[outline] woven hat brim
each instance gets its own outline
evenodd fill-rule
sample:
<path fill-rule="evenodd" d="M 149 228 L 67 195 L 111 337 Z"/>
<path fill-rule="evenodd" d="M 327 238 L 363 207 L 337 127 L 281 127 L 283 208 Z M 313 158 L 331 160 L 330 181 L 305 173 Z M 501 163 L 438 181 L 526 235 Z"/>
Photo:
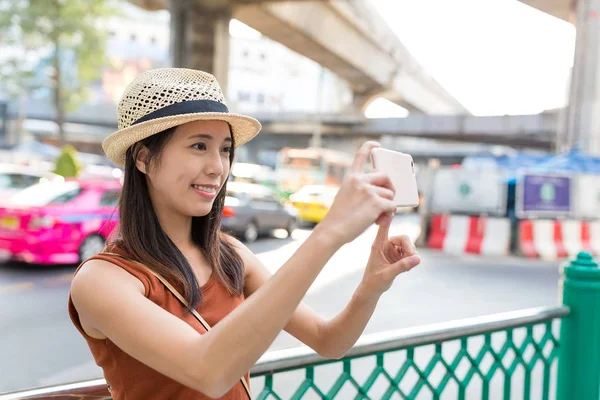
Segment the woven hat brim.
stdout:
<path fill-rule="evenodd" d="M 118 166 L 125 166 L 126 154 L 129 147 L 139 141 L 173 127 L 197 120 L 221 120 L 229 123 L 231 127 L 235 145 L 236 148 L 246 143 L 258 134 L 262 127 L 259 121 L 251 117 L 232 113 L 196 113 L 163 117 L 143 122 L 120 130 L 110 135 L 103 141 L 102 146 L 104 151 L 109 159 Z"/>

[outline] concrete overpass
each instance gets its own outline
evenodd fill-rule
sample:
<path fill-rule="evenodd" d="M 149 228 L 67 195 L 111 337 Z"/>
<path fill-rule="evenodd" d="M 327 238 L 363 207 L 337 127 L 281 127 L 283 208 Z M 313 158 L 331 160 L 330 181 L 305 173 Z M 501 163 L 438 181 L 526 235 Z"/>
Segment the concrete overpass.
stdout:
<path fill-rule="evenodd" d="M 335 115 L 288 113 L 254 113 L 253 116 L 263 123 L 263 129 L 254 145 L 260 146 L 260 141 L 267 138 L 291 146 L 306 146 L 315 133 L 319 131 L 324 143 L 353 143 L 368 138 L 379 140 L 384 137 L 408 137 L 434 139 L 468 143 L 479 143 L 545 150 L 553 150 L 560 113 L 550 112 L 544 114 L 524 116 L 504 116 L 480 117 L 467 115 L 445 116 L 412 115 L 406 118 L 368 119 L 355 114 Z M 81 109 L 68 115 L 67 139 L 76 143 L 84 151 L 101 153 L 100 143 L 109 134 L 117 129 L 114 111 L 96 106 L 84 105 Z M 24 128 L 39 134 L 47 133 L 51 138 L 56 130 L 52 108 L 39 104 L 30 108 Z M 16 115 L 8 116 L 14 120 Z"/>
<path fill-rule="evenodd" d="M 574 17 L 577 0 L 520 0 L 521 2 L 560 19 L 564 20 L 568 22 L 575 22 Z"/>
<path fill-rule="evenodd" d="M 261 32 L 266 36 L 307 57 L 324 66 L 349 82 L 354 94 L 354 111 L 363 111 L 372 99 L 382 96 L 414 112 L 445 115 L 468 114 L 467 110 L 456 100 L 419 65 L 378 13 L 367 0 L 355 1 L 333 0 L 295 0 L 291 1 L 263 0 L 182 0 L 178 1 L 156 0 L 129 0 L 130 2 L 148 10 L 169 9 L 172 16 L 172 42 L 174 59 L 172 64 L 212 71 L 221 82 L 226 82 L 228 47 L 227 25 L 230 18 L 235 18 Z"/>
<path fill-rule="evenodd" d="M 403 118 L 366 119 L 349 116 L 298 115 L 292 114 L 255 115 L 263 125 L 263 133 L 270 135 L 312 135 L 318 128 L 322 136 L 373 138 L 378 140 L 382 137 L 413 137 L 469 143 L 479 143 L 511 146 L 517 148 L 527 148 L 552 151 L 558 121 L 557 114 L 547 114 L 516 116 L 500 116 L 480 117 L 463 115 L 459 116 L 441 116 L 413 115 Z"/>

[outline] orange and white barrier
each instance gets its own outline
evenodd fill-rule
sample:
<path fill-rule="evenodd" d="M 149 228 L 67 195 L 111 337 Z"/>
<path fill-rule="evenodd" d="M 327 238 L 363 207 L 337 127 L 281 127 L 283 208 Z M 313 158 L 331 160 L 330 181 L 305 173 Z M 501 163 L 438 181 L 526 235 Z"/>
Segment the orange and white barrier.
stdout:
<path fill-rule="evenodd" d="M 510 252 L 510 222 L 508 218 L 499 218 L 457 215 L 432 215 L 428 240 L 428 247 L 441 250 L 448 253 L 459 254 L 506 255 Z"/>
<path fill-rule="evenodd" d="M 523 220 L 519 222 L 519 246 L 521 254 L 527 257 L 554 260 L 574 256 L 581 251 L 588 251 L 600 256 L 600 221 L 593 222 L 574 220 L 541 220 Z"/>

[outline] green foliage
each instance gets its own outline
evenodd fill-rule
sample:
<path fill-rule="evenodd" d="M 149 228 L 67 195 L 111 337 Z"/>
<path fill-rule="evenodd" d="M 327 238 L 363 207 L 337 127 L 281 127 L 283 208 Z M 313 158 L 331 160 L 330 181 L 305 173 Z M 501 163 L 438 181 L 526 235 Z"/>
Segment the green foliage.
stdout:
<path fill-rule="evenodd" d="M 110 17 L 118 15 L 118 9 L 123 0 L 0 0 L 0 48 L 9 49 L 0 56 L 0 86 L 7 95 L 14 98 L 41 87 L 51 87 L 54 93 L 53 100 L 57 115 L 57 121 L 62 131 L 64 111 L 72 111 L 87 98 L 89 84 L 100 77 L 107 60 L 105 54 L 105 46 L 108 35 L 106 22 Z"/>
<path fill-rule="evenodd" d="M 77 155 L 77 151 L 74 147 L 69 145 L 66 145 L 62 147 L 60 156 L 57 158 L 54 173 L 62 176 L 66 178 L 71 177 L 78 177 L 82 169 L 82 166 L 78 159 Z"/>

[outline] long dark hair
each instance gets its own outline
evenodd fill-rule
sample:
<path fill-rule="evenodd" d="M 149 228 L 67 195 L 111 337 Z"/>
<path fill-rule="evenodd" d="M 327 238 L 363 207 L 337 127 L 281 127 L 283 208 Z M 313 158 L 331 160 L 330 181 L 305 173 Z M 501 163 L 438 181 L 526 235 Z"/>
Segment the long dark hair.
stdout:
<path fill-rule="evenodd" d="M 202 301 L 202 295 L 198 281 L 187 259 L 163 230 L 151 202 L 145 176 L 134 164 L 140 150 L 145 146 L 149 151 L 145 166 L 152 169 L 154 161 L 160 162 L 160 155 L 165 145 L 174 133 L 175 127 L 151 136 L 135 144 L 128 149 L 126 157 L 123 186 L 119 202 L 120 214 L 120 236 L 116 241 L 131 256 L 163 276 L 180 291 L 190 306 L 188 312 L 197 307 Z M 216 197 L 210 213 L 203 217 L 193 217 L 191 237 L 193 241 L 201 250 L 213 269 L 213 273 L 225 286 L 233 297 L 242 295 L 244 282 L 244 268 L 242 260 L 221 230 L 221 222 L 226 192 L 226 183 Z M 234 152 L 233 147 L 230 156 L 230 165 L 234 161 Z"/>

